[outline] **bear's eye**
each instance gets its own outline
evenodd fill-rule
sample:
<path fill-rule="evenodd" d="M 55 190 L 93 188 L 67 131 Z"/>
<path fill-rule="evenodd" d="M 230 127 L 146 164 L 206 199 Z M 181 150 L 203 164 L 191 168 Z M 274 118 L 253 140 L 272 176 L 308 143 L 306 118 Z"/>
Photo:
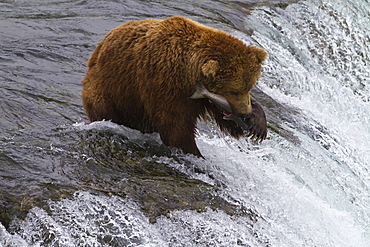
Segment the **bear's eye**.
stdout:
<path fill-rule="evenodd" d="M 229 94 L 236 96 L 239 95 L 239 92 L 235 91 L 229 91 Z"/>

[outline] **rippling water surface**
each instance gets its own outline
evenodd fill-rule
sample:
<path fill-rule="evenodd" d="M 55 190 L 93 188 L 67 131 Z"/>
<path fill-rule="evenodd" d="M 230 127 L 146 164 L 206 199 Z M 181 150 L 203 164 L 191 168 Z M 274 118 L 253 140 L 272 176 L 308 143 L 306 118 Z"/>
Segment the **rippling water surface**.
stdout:
<path fill-rule="evenodd" d="M 366 1 L 313 0 L 298 2 L 265 1 L 258 5 L 245 1 L 0 1 L 0 246 L 357 246 L 370 246 L 370 157 L 369 153 L 370 133 L 370 50 L 370 4 Z M 213 123 L 199 123 L 198 145 L 206 160 L 172 152 L 160 142 L 159 134 L 146 134 L 108 122 L 89 123 L 82 108 L 81 93 L 86 61 L 99 41 L 112 29 L 124 22 L 146 18 L 164 18 L 173 15 L 182 15 L 232 34 L 248 43 L 265 48 L 270 54 L 253 96 L 262 103 L 268 117 L 270 135 L 261 145 L 245 140 L 237 141 L 220 133 Z"/>

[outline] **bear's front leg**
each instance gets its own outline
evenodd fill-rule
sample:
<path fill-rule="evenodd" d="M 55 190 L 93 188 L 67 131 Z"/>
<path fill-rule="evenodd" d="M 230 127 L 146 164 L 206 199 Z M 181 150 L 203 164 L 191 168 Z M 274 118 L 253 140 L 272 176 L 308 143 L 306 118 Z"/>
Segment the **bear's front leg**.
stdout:
<path fill-rule="evenodd" d="M 203 157 L 200 152 L 196 144 L 195 139 L 196 122 L 196 118 L 180 116 L 172 115 L 165 117 L 162 116 L 162 121 L 158 121 L 154 124 L 157 128 L 160 135 L 162 141 L 165 145 L 182 150 L 185 153 L 189 153 L 199 157 Z"/>

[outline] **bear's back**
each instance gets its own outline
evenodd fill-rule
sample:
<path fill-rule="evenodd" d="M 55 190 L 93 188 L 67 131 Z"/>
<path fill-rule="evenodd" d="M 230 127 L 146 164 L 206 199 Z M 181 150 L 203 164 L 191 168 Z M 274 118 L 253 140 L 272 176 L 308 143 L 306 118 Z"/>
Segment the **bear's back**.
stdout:
<path fill-rule="evenodd" d="M 123 51 L 129 49 L 139 41 L 142 37 L 146 36 L 147 32 L 151 29 L 156 27 L 162 20 L 150 19 L 144 19 L 146 20 L 133 21 L 123 24 L 110 31 L 101 42 L 99 42 L 95 50 L 91 56 L 87 64 L 89 68 L 93 66 L 100 60 L 103 64 L 108 60 L 113 60 L 117 55 L 121 55 Z"/>

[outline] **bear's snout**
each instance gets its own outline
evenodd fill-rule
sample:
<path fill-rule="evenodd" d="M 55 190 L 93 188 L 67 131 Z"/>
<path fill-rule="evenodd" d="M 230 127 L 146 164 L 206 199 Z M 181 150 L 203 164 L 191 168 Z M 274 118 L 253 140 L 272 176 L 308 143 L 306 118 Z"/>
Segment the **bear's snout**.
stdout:
<path fill-rule="evenodd" d="M 247 115 L 252 113 L 252 106 L 249 94 L 248 97 L 244 97 L 241 99 L 233 100 L 229 100 L 233 113 L 234 114 L 239 116 L 240 115 L 246 114 Z"/>

